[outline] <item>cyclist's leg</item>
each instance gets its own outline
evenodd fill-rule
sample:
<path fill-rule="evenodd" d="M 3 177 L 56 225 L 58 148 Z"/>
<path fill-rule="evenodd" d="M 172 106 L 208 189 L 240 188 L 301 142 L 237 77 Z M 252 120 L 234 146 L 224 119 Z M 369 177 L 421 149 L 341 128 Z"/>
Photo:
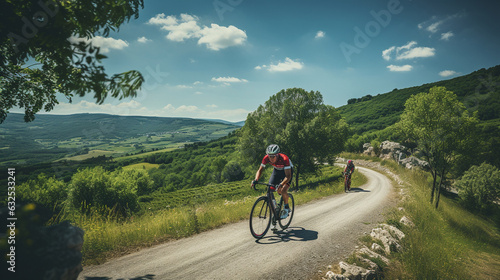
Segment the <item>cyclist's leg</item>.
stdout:
<path fill-rule="evenodd" d="M 283 186 L 280 194 L 282 195 L 284 202 L 285 205 L 288 205 L 289 203 L 289 199 L 288 190 L 290 186 L 293 179 L 293 167 L 291 170 L 291 175 L 290 180 L 287 184 Z M 284 180 L 284 177 L 283 178 Z"/>

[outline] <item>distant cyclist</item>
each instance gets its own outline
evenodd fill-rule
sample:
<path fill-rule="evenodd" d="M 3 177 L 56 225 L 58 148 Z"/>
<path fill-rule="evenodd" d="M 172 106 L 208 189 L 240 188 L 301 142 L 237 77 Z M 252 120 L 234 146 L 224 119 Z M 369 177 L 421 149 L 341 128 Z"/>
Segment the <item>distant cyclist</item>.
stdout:
<path fill-rule="evenodd" d="M 354 173 L 355 168 L 354 164 L 352 160 L 348 160 L 348 162 L 344 170 L 344 176 L 346 176 L 349 181 L 349 190 L 350 188 L 350 182 L 353 171 Z"/>
<path fill-rule="evenodd" d="M 285 219 L 288 215 L 290 211 L 289 204 L 288 205 L 289 197 L 287 191 L 290 186 L 291 181 L 293 176 L 293 165 L 291 161 L 287 155 L 280 153 L 280 149 L 278 145 L 274 144 L 270 144 L 266 149 L 266 154 L 263 159 L 261 164 L 255 176 L 255 179 L 250 186 L 254 187 L 256 182 L 258 181 L 262 174 L 263 170 L 266 166 L 266 164 L 271 164 L 274 168 L 273 172 L 269 180 L 269 184 L 277 185 L 277 191 L 283 198 L 285 204 L 284 207 L 284 211 L 282 211 L 281 219 Z"/>

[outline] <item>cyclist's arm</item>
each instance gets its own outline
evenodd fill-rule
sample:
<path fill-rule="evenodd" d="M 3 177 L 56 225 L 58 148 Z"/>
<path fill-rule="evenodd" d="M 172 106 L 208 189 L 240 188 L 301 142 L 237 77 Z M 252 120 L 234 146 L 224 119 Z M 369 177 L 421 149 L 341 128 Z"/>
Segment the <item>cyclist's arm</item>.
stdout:
<path fill-rule="evenodd" d="M 281 183 L 281 185 L 285 185 L 289 183 L 290 183 L 292 175 L 291 168 L 283 170 L 285 171 L 285 177 Z"/>
<path fill-rule="evenodd" d="M 255 177 L 255 181 L 258 181 L 261 176 L 263 171 L 265 167 L 262 165 L 261 165 L 256 173 Z"/>

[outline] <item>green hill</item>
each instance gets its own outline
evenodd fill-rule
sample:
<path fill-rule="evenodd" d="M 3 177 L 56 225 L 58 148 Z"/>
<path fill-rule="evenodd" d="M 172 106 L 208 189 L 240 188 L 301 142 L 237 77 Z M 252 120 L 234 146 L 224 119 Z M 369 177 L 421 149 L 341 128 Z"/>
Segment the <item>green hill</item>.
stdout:
<path fill-rule="evenodd" d="M 119 156 L 169 148 L 176 148 L 187 143 L 206 141 L 219 138 L 238 128 L 235 124 L 195 119 L 181 118 L 122 116 L 99 114 L 51 115 L 37 115 L 36 120 L 29 123 L 24 123 L 22 114 L 11 113 L 0 127 L 0 165 L 28 164 L 52 161 L 57 159 L 66 158 L 73 160 L 86 159 L 94 155 L 103 155 L 115 157 Z"/>
<path fill-rule="evenodd" d="M 500 65 L 487 69 L 481 69 L 467 75 L 451 79 L 403 89 L 394 89 L 393 91 L 375 96 L 369 95 L 356 99 L 349 99 L 348 104 L 338 108 L 342 115 L 350 125 L 354 133 L 360 134 L 372 131 L 381 130 L 393 124 L 399 120 L 399 116 L 403 112 L 405 102 L 410 96 L 423 92 L 428 92 L 431 87 L 438 86 L 443 86 L 457 95 L 470 111 L 478 111 L 478 115 L 481 120 L 500 125 Z"/>

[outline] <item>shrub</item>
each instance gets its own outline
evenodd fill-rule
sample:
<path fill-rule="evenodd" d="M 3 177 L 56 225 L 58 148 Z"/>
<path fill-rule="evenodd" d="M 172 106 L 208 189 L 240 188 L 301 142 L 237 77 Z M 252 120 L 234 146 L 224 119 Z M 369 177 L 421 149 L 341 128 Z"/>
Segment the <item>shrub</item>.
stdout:
<path fill-rule="evenodd" d="M 222 172 L 222 176 L 224 180 L 225 181 L 229 182 L 242 180 L 245 176 L 245 175 L 241 168 L 239 163 L 234 161 L 230 161 L 224 168 Z"/>
<path fill-rule="evenodd" d="M 494 166 L 483 162 L 480 166 L 472 166 L 469 170 L 465 172 L 461 179 L 457 181 L 455 185 L 459 190 L 459 195 L 464 206 L 473 210 L 488 211 L 494 202 L 500 196 L 500 170 Z"/>
<path fill-rule="evenodd" d="M 17 186 L 17 190 L 16 194 L 19 196 L 20 200 L 27 202 L 31 202 L 49 208 L 47 209 L 56 208 L 60 208 L 67 197 L 68 193 L 65 182 L 57 180 L 55 177 L 47 177 L 44 173 L 40 173 L 36 180 L 30 180 L 23 184 Z"/>
<path fill-rule="evenodd" d="M 68 198 L 70 206 L 84 213 L 89 213 L 92 211 L 105 212 L 113 209 L 118 214 L 124 216 L 131 211 L 137 211 L 139 207 L 137 193 L 137 182 L 133 180 L 123 172 L 119 171 L 113 173 L 106 171 L 101 167 L 94 167 L 81 170 L 74 174 L 71 181 Z"/>

